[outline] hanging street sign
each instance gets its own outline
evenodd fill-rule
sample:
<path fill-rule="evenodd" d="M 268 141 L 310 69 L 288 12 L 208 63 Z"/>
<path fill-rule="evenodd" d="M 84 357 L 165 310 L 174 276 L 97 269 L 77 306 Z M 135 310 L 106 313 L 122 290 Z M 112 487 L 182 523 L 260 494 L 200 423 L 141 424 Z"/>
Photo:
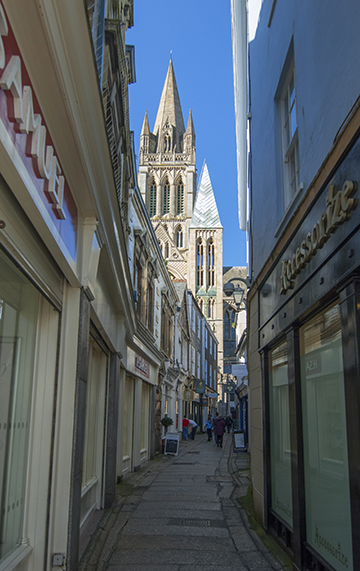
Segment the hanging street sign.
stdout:
<path fill-rule="evenodd" d="M 192 401 L 194 398 L 194 391 L 189 389 L 185 389 L 183 392 L 183 400 L 186 401 Z"/>
<path fill-rule="evenodd" d="M 200 394 L 205 393 L 205 382 L 201 380 L 197 380 L 196 382 L 195 380 L 195 391 Z"/>

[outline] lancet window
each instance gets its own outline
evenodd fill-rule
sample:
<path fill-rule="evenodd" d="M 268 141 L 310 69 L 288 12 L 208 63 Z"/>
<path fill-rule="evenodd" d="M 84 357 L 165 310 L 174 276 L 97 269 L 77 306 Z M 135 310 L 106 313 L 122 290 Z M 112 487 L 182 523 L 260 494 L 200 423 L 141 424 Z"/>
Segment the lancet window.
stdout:
<path fill-rule="evenodd" d="M 204 258 L 203 245 L 201 239 L 197 244 L 197 287 L 202 287 L 204 284 Z"/>
<path fill-rule="evenodd" d="M 149 211 L 150 217 L 152 217 L 156 215 L 156 195 L 157 193 L 155 181 L 153 180 L 151 183 L 150 187 L 149 200 Z"/>
<path fill-rule="evenodd" d="M 170 186 L 168 182 L 169 181 L 166 181 L 163 188 L 163 214 L 168 214 L 170 210 Z"/>
<path fill-rule="evenodd" d="M 184 211 L 184 186 L 181 181 L 178 185 L 177 190 L 177 213 L 178 215 L 183 213 Z"/>
<path fill-rule="evenodd" d="M 207 259 L 208 265 L 208 287 L 211 287 L 215 285 L 215 247 L 213 242 L 212 241 L 208 244 L 207 248 L 208 260 Z"/>
<path fill-rule="evenodd" d="M 183 241 L 184 237 L 183 236 L 183 232 L 182 227 L 178 227 L 176 233 L 176 246 L 179 248 L 183 248 Z"/>

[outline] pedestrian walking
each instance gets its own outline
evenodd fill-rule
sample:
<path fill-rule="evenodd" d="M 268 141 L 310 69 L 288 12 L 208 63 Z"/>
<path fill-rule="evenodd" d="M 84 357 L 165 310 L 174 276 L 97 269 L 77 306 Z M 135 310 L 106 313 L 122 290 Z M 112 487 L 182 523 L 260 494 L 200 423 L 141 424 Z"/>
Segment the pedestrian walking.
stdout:
<path fill-rule="evenodd" d="M 227 431 L 229 434 L 233 425 L 233 420 L 231 416 L 232 415 L 228 415 L 226 418 L 226 423 Z"/>
<path fill-rule="evenodd" d="M 214 432 L 217 437 L 217 447 L 222 447 L 223 441 L 223 435 L 225 431 L 226 427 L 226 423 L 223 417 L 221 416 L 216 415 L 216 417 L 214 421 Z"/>
<path fill-rule="evenodd" d="M 208 418 L 205 423 L 205 427 L 207 431 L 208 439 L 208 441 L 211 441 L 212 439 L 212 422 L 211 415 L 208 415 Z"/>
<path fill-rule="evenodd" d="M 184 417 L 182 422 L 183 432 L 183 436 L 185 440 L 188 440 L 188 432 L 189 420 L 185 417 Z"/>
<path fill-rule="evenodd" d="M 192 440 L 194 440 L 197 428 L 198 425 L 196 424 L 194 420 L 190 420 L 189 418 L 189 429 L 191 429 L 191 432 L 189 436 Z"/>

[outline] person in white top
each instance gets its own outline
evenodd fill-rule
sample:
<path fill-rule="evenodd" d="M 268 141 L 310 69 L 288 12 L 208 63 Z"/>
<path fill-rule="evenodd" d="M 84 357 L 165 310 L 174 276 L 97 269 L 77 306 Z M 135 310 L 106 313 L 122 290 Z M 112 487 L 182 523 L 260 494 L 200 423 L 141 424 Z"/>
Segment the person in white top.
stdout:
<path fill-rule="evenodd" d="M 192 420 L 189 419 L 189 430 L 191 427 L 191 432 L 189 436 L 192 440 L 194 440 L 197 428 L 198 425 Z"/>

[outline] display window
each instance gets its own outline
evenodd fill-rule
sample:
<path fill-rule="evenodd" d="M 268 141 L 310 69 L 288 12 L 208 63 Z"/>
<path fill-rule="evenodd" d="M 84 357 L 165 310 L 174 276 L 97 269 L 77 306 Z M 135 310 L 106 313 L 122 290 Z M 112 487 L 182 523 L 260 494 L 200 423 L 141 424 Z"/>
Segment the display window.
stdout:
<path fill-rule="evenodd" d="M 288 383 L 288 369 L 287 342 L 285 341 L 271 351 L 269 355 L 269 410 L 270 432 L 271 484 L 271 507 L 291 528 L 293 524 L 292 503 L 291 451 L 290 434 L 289 394 Z"/>
<path fill-rule="evenodd" d="M 353 569 L 349 480 L 344 380 L 342 349 L 342 337 L 339 305 L 333 305 L 300 328 L 300 356 L 305 488 L 306 526 L 306 541 L 326 561 L 336 570 Z"/>
<path fill-rule="evenodd" d="M 105 408 L 105 397 L 107 381 L 107 356 L 94 339 L 90 337 L 89 346 L 88 375 L 86 397 L 86 408 L 83 457 L 82 484 L 81 515 L 81 526 L 83 526 L 89 516 L 94 509 L 100 509 L 103 507 L 101 494 L 102 484 L 104 436 Z"/>
<path fill-rule="evenodd" d="M 33 419 L 33 410 L 34 393 L 41 390 L 38 380 L 49 349 L 52 355 L 56 355 L 56 333 L 58 325 L 58 314 L 27 278 L 12 262 L 2 250 L 0 250 L 0 563 L 23 544 L 23 539 L 26 535 L 25 524 L 25 515 L 27 508 L 27 490 L 31 461 L 29 449 L 33 421 L 41 422 L 41 418 Z M 48 333 L 45 316 L 46 311 L 51 317 L 47 323 L 55 319 L 54 336 Z M 55 371 L 53 367 L 46 378 L 48 385 L 54 387 L 55 381 Z M 43 347 L 41 339 L 47 336 L 47 340 Z M 42 411 L 38 410 L 41 417 Z"/>
<path fill-rule="evenodd" d="M 142 386 L 141 414 L 141 452 L 147 452 L 149 447 L 149 407 L 150 399 L 149 401 L 150 394 L 149 385 L 143 381 Z"/>

